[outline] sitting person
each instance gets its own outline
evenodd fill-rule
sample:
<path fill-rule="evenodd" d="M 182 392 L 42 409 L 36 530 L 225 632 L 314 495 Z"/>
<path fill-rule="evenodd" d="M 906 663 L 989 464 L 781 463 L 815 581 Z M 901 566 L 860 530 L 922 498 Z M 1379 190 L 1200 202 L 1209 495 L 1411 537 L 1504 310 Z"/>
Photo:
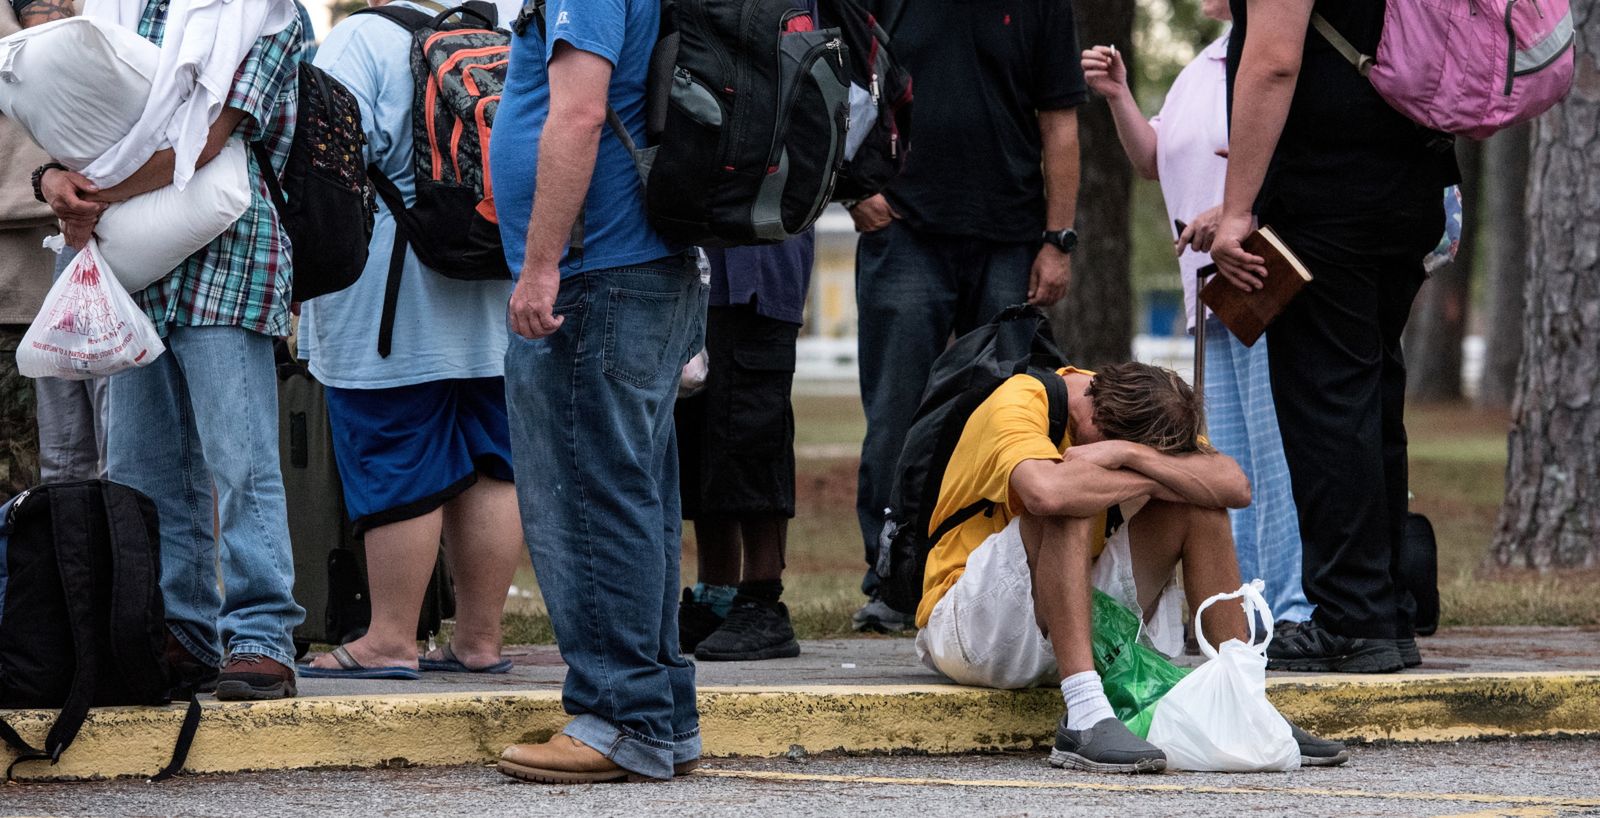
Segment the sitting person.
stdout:
<path fill-rule="evenodd" d="M 1067 432 L 1059 449 L 1049 438 L 1047 392 L 1036 378 L 1021 374 L 1003 383 L 970 416 L 948 464 L 931 522 L 936 526 L 955 511 L 985 500 L 995 503 L 993 514 L 976 514 L 937 541 L 929 555 L 917 619 L 919 656 L 926 665 L 961 684 L 1008 689 L 1059 681 L 1066 704 L 1050 758 L 1052 765 L 1101 772 L 1153 772 L 1166 768 L 1163 751 L 1133 735 L 1115 715 L 1095 671 L 1091 651 L 1091 583 L 1141 610 L 1156 646 L 1180 644 L 1179 593 L 1171 582 L 1176 564 L 1183 561 L 1183 587 L 1197 600 L 1241 586 L 1226 510 L 1250 503 L 1251 487 L 1236 462 L 1212 450 L 1200 434 L 1200 415 L 1193 391 L 1173 372 L 1137 362 L 1104 367 L 1098 374 L 1070 368 L 1060 370 L 1069 394 Z M 1204 631 L 1213 642 L 1246 637 L 1247 627 L 1241 608 L 1219 604 L 1205 612 Z M 1306 766 L 1331 766 L 1349 758 L 1343 746 L 1293 729 Z M 1108 533 L 1107 511 L 1116 507 L 1127 521 Z"/>

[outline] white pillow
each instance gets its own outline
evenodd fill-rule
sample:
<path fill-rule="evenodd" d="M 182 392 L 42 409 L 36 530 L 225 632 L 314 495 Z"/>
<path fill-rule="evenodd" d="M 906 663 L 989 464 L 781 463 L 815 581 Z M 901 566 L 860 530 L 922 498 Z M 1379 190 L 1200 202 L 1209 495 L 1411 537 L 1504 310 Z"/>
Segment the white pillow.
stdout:
<path fill-rule="evenodd" d="M 130 29 L 85 17 L 73 17 L 26 29 L 0 40 L 0 111 L 17 121 L 47 153 L 70 168 L 80 171 L 130 132 L 144 110 L 159 57 L 159 48 Z"/>
<path fill-rule="evenodd" d="M 131 293 L 138 292 L 176 269 L 183 261 L 206 246 L 241 217 L 252 201 L 247 152 L 243 141 L 231 138 L 217 157 L 199 169 L 182 192 L 170 185 L 112 205 L 103 213 L 95 229 L 100 251 L 119 282 Z"/>

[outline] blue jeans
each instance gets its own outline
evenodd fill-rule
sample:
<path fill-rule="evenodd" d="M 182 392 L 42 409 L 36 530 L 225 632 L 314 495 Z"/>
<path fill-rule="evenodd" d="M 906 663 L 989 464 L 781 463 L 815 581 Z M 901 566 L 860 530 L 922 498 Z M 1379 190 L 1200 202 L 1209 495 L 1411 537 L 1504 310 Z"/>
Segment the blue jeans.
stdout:
<path fill-rule="evenodd" d="M 1209 439 L 1218 450 L 1237 461 L 1252 486 L 1252 504 L 1242 509 L 1231 509 L 1229 513 L 1240 572 L 1245 581 L 1258 577 L 1266 582 L 1265 598 L 1278 621 L 1302 622 L 1311 618 L 1312 608 L 1302 588 L 1302 547 L 1298 515 L 1272 393 L 1267 339 L 1262 338 L 1252 347 L 1245 346 L 1213 316 L 1205 322 L 1207 360 L 1204 391 Z"/>
<path fill-rule="evenodd" d="M 660 779 L 672 778 L 673 765 L 700 757 L 700 742 L 693 666 L 680 653 L 677 627 L 681 519 L 673 409 L 681 368 L 703 341 L 707 293 L 691 260 L 670 258 L 636 266 L 579 273 L 562 281 L 554 309 L 566 322 L 550 337 L 531 341 L 512 333 L 506 359 L 506 383 L 514 468 L 525 537 L 563 659 L 568 666 L 562 703 L 575 718 L 564 731 L 632 772 Z"/>
<path fill-rule="evenodd" d="M 279 457 L 277 386 L 271 338 L 239 327 L 226 326 L 171 328 L 165 353 L 148 365 L 112 376 L 107 444 L 109 477 L 152 497 L 159 513 L 163 594 L 169 630 L 198 660 L 219 665 L 225 655 L 260 654 L 292 667 L 294 662 L 293 629 L 304 620 L 304 611 L 292 597 L 293 565 Z M 222 589 L 217 583 L 217 528 L 221 533 Z M 213 519 L 213 486 L 217 495 L 217 519 Z"/>
<path fill-rule="evenodd" d="M 904 439 L 924 391 L 934 360 L 944 351 L 952 334 L 962 335 L 988 322 L 1003 308 L 1025 302 L 1032 264 L 1039 250 L 1039 243 L 1009 243 L 925 233 L 897 220 L 880 230 L 860 235 L 857 250 L 858 353 L 860 381 L 867 424 L 858 477 L 857 513 L 868 567 L 861 590 L 871 596 L 879 581 L 872 569 Z"/>

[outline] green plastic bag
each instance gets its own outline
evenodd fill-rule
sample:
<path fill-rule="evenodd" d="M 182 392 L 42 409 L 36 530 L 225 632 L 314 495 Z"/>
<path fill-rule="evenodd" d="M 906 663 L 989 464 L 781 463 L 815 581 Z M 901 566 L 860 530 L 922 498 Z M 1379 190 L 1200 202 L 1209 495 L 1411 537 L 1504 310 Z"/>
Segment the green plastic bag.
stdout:
<path fill-rule="evenodd" d="M 1141 624 L 1136 614 L 1107 595 L 1095 590 L 1092 602 L 1092 647 L 1095 669 L 1101 678 L 1104 690 L 1117 717 L 1138 737 L 1146 738 L 1157 702 L 1190 671 L 1174 665 L 1158 652 L 1138 642 Z"/>

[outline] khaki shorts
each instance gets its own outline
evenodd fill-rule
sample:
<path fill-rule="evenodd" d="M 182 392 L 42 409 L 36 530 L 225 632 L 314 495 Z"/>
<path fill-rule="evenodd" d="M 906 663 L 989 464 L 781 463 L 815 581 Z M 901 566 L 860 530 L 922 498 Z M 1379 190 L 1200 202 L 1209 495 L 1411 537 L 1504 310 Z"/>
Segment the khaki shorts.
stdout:
<path fill-rule="evenodd" d="M 937 604 L 915 642 L 919 657 L 926 666 L 963 685 L 1004 689 L 1014 689 L 1058 683 L 1059 674 L 1052 646 L 1037 626 L 1033 604 L 1031 576 L 1020 531 L 1020 519 L 1014 519 L 1004 530 L 991 536 L 970 555 L 964 573 Z M 1127 524 L 1123 525 L 1107 539 L 1106 547 L 1091 569 L 1091 584 L 1134 610 L 1138 609 Z M 1181 651 L 1183 595 L 1170 580 L 1146 618 L 1144 639 L 1169 656 Z"/>

